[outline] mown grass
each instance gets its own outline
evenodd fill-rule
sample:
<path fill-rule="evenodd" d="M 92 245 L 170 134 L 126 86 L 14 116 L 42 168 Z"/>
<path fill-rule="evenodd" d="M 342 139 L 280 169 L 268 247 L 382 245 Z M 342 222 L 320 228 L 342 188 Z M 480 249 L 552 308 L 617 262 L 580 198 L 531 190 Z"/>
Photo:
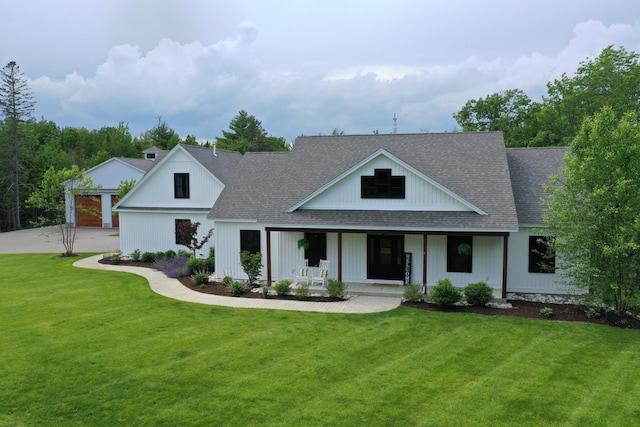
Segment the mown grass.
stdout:
<path fill-rule="evenodd" d="M 385 314 L 349 315 L 223 308 L 178 302 L 154 294 L 141 277 L 123 273 L 83 270 L 71 266 L 73 259 L 58 259 L 51 255 L 0 255 L 0 426 L 54 425 L 58 426 L 115 425 L 158 426 L 195 425 L 357 425 L 378 426 L 401 425 L 526 425 L 534 426 L 634 425 L 640 420 L 640 332 L 599 326 L 463 314 L 426 312 L 401 307 Z"/>

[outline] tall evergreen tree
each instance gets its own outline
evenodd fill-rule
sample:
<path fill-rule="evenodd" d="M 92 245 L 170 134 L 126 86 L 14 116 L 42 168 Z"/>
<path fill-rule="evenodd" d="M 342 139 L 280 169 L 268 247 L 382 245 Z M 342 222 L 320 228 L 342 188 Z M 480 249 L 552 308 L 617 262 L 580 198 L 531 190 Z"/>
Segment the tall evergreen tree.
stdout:
<path fill-rule="evenodd" d="M 4 121 L 4 127 L 0 143 L 0 149 L 5 153 L 10 153 L 10 155 L 1 157 L 4 159 L 0 174 L 0 179 L 7 190 L 6 194 L 11 198 L 10 205 L 5 207 L 7 213 L 6 224 L 8 229 L 16 230 L 21 228 L 21 207 L 23 203 L 21 199 L 22 177 L 26 170 L 24 166 L 25 160 L 23 124 L 26 119 L 30 118 L 34 108 L 33 96 L 25 78 L 15 61 L 11 61 L 5 67 L 0 70 L 0 108 Z"/>
<path fill-rule="evenodd" d="M 260 121 L 256 119 L 254 115 L 249 115 L 246 111 L 242 110 L 231 120 L 229 126 L 229 131 L 222 131 L 223 137 L 217 139 L 218 148 L 234 151 L 242 153 L 249 152 L 280 151 L 288 151 L 289 148 L 284 138 L 280 137 L 268 136 Z"/>

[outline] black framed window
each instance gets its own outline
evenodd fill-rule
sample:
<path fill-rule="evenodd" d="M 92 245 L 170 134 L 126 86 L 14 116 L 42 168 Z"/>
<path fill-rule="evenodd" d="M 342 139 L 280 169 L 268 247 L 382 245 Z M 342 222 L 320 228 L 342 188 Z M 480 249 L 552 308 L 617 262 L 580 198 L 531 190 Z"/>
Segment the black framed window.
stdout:
<path fill-rule="evenodd" d="M 189 187 L 189 173 L 174 173 L 174 198 L 190 198 L 189 192 L 190 194 Z"/>
<path fill-rule="evenodd" d="M 393 176 L 391 170 L 392 169 L 375 169 L 373 176 L 361 176 L 361 198 L 380 198 L 403 199 L 405 198 L 405 176 Z"/>
<path fill-rule="evenodd" d="M 555 255 L 549 245 L 549 237 L 545 236 L 529 236 L 529 260 L 528 271 L 531 273 L 555 273 Z"/>
<path fill-rule="evenodd" d="M 247 251 L 254 254 L 260 252 L 260 230 L 240 230 L 240 252 Z"/>
<path fill-rule="evenodd" d="M 188 225 L 192 222 L 188 219 L 175 219 L 175 233 L 176 237 L 175 242 L 177 244 L 182 245 L 190 243 L 191 242 L 186 242 L 181 239 L 180 236 L 179 229 L 181 225 Z"/>
<path fill-rule="evenodd" d="M 472 250 L 473 240 L 472 236 L 447 236 L 447 272 L 455 272 L 472 273 Z"/>

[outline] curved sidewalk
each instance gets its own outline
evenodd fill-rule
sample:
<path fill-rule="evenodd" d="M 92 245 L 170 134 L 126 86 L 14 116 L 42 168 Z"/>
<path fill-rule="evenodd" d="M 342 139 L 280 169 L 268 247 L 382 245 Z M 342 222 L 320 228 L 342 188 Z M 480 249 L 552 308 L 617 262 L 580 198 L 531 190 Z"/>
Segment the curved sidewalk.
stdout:
<path fill-rule="evenodd" d="M 102 264 L 97 262 L 102 258 L 102 254 L 77 260 L 73 265 L 77 267 L 104 270 L 112 270 L 133 273 L 146 278 L 152 290 L 160 295 L 181 301 L 204 304 L 241 308 L 252 308 L 333 313 L 371 313 L 387 311 L 400 306 L 400 297 L 350 296 L 347 300 L 338 302 L 326 302 L 294 301 L 288 300 L 230 297 L 206 294 L 190 290 L 184 286 L 176 279 L 166 277 L 163 273 L 153 269 L 141 267 L 118 266 Z"/>

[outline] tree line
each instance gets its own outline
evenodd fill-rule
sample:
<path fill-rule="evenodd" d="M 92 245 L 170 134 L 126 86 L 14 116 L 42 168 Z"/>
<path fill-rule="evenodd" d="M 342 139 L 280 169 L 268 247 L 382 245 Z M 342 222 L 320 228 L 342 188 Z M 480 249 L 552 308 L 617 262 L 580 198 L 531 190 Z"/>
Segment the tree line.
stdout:
<path fill-rule="evenodd" d="M 503 131 L 506 147 L 525 147 L 568 146 L 577 135 L 584 120 L 592 117 L 606 106 L 612 109 L 613 114 L 620 119 L 628 111 L 638 111 L 640 104 L 640 54 L 609 45 L 595 58 L 582 61 L 574 75 L 570 76 L 565 73 L 559 78 L 547 84 L 547 94 L 539 101 L 533 101 L 522 89 L 511 89 L 488 95 L 483 98 L 470 100 L 453 116 L 462 131 Z"/>

